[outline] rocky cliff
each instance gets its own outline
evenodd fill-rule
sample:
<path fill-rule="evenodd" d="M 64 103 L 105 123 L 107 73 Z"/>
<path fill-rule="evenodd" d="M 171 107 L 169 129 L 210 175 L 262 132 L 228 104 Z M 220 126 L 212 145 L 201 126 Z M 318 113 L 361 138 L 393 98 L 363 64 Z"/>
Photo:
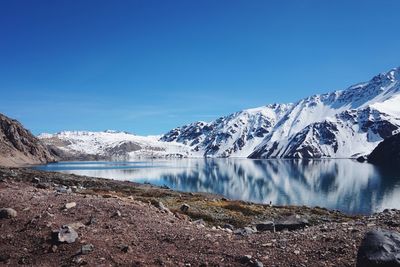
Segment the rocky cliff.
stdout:
<path fill-rule="evenodd" d="M 56 159 L 43 144 L 16 120 L 9 118 L 2 114 L 0 114 L 0 166 L 16 166 L 47 163 Z"/>

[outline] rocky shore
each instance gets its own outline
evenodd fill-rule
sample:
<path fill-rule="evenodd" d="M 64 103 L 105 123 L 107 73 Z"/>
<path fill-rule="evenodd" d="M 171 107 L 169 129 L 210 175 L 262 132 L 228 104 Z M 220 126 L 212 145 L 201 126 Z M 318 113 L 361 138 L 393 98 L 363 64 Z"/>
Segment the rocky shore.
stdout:
<path fill-rule="evenodd" d="M 217 195 L 178 192 L 169 189 L 123 181 L 117 181 L 58 173 L 43 172 L 22 168 L 0 168 L 0 266 L 26 265 L 31 266 L 116 266 L 355 266 L 360 245 L 366 233 L 374 229 L 400 230 L 400 211 L 390 210 L 368 216 L 351 216 L 321 208 L 265 205 L 229 200 Z M 367 258 L 369 253 L 364 251 L 359 257 Z"/>

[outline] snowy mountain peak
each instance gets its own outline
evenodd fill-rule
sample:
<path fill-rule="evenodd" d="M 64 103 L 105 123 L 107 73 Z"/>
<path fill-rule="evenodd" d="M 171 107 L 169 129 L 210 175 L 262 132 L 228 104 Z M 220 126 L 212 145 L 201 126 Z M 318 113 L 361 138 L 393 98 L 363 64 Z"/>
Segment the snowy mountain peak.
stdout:
<path fill-rule="evenodd" d="M 293 104 L 272 104 L 257 108 L 247 109 L 218 119 L 209 123 L 194 123 L 176 128 L 162 136 L 160 140 L 168 142 L 179 142 L 191 147 L 193 152 L 209 157 L 341 157 L 353 157 L 357 155 L 369 153 L 381 140 L 399 129 L 400 123 L 400 97 L 399 88 L 400 68 L 395 68 L 387 72 L 379 74 L 367 82 L 359 83 L 343 90 L 325 94 L 319 94 L 304 98 Z"/>

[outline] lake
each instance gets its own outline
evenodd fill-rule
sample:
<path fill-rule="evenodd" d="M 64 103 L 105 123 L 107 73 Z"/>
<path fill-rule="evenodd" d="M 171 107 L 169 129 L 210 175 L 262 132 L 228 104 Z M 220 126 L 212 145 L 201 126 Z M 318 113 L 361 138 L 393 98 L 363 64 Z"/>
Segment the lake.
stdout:
<path fill-rule="evenodd" d="M 241 159 L 180 159 L 174 160 L 136 161 L 130 162 L 63 162 L 34 167 L 36 169 L 120 180 L 126 180 L 163 186 L 164 185 L 176 190 L 191 192 L 204 192 L 220 194 L 229 198 L 261 203 L 270 203 L 278 205 L 298 205 L 317 206 L 335 209 L 352 214 L 368 214 L 388 208 L 400 208 L 400 172 L 383 168 L 379 168 L 367 163 L 360 163 L 356 161 L 347 159 L 311 160 L 263 160 Z"/>

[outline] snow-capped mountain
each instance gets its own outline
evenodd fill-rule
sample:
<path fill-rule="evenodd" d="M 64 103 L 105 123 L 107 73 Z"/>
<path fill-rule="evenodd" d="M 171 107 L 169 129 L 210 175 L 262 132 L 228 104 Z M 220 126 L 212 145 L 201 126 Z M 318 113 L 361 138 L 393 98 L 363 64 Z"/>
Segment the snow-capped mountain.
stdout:
<path fill-rule="evenodd" d="M 252 152 L 256 146 L 260 144 L 268 134 L 270 134 L 277 122 L 281 120 L 282 118 L 292 106 L 292 104 L 282 105 L 274 104 L 264 107 L 245 110 L 235 113 L 226 117 L 222 117 L 210 123 L 202 122 L 193 123 L 173 130 L 161 137 L 161 141 L 169 142 L 174 141 L 190 146 L 193 150 L 192 154 L 203 155 L 209 157 L 227 157 L 231 156 L 242 157 L 246 157 Z"/>
<path fill-rule="evenodd" d="M 177 142 L 189 146 L 192 150 L 191 155 L 200 155 L 208 157 L 240 157 L 263 158 L 323 158 L 327 157 L 346 158 L 368 154 L 377 146 L 379 142 L 397 132 L 400 126 L 400 68 L 395 68 L 386 73 L 379 74 L 367 82 L 354 85 L 345 90 L 326 94 L 312 96 L 301 100 L 293 104 L 276 104 L 258 108 L 246 110 L 221 118 L 209 123 L 203 122 L 198 122 L 174 129 L 162 136 L 160 140 L 166 142 Z"/>
<path fill-rule="evenodd" d="M 139 136 L 125 132 L 108 130 L 103 132 L 73 131 L 66 131 L 54 134 L 43 133 L 37 137 L 50 148 L 50 150 L 62 160 L 126 160 L 138 158 L 166 158 L 170 157 L 174 158 L 187 157 L 189 152 L 189 148 L 182 144 L 173 142 L 169 143 L 157 141 L 161 136 Z"/>

